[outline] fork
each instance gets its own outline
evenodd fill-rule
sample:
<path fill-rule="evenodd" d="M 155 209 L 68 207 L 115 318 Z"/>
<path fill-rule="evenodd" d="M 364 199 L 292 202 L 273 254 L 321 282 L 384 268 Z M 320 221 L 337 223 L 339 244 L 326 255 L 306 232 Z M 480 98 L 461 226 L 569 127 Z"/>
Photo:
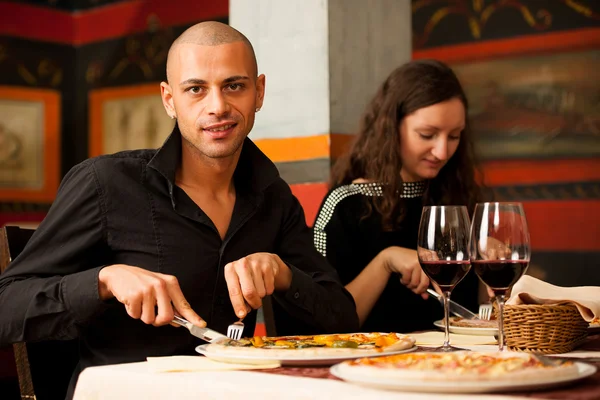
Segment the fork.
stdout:
<path fill-rule="evenodd" d="M 532 354 L 533 358 L 534 357 L 546 366 L 553 367 L 555 367 L 563 364 L 569 361 L 575 361 L 573 360 L 566 359 L 560 358 L 550 357 L 540 354 Z"/>
<path fill-rule="evenodd" d="M 484 320 L 490 320 L 491 318 L 493 308 L 492 304 L 483 304 L 479 306 L 479 311 L 478 316 L 479 314 L 479 319 Z"/>
<path fill-rule="evenodd" d="M 244 328 L 244 325 L 241 318 L 239 321 L 233 323 L 228 326 L 227 335 L 230 338 L 234 340 L 240 340 L 242 336 Z"/>

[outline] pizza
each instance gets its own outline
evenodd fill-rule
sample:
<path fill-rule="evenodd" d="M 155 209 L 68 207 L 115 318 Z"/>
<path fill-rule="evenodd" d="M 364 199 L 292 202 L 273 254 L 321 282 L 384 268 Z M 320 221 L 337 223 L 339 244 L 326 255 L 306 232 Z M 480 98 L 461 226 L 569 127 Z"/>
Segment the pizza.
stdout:
<path fill-rule="evenodd" d="M 428 382 L 473 382 L 490 381 L 499 382 L 532 381 L 538 378 L 577 376 L 578 370 L 577 365 L 570 361 L 548 365 L 534 355 L 527 353 L 505 352 L 487 353 L 463 351 L 447 353 L 410 353 L 358 359 L 344 362 L 338 365 L 337 374 L 343 377 L 359 376 L 364 377 L 372 376 L 381 379 Z"/>
<path fill-rule="evenodd" d="M 498 329 L 498 323 L 496 319 L 487 320 L 477 319 L 479 318 L 470 319 L 460 318 L 462 317 L 451 316 L 450 319 L 450 326 L 457 327 L 475 328 L 492 329 Z M 441 322 L 444 323 L 444 321 Z"/>
<path fill-rule="evenodd" d="M 250 355 L 272 359 L 285 358 L 308 358 L 318 356 L 357 356 L 376 355 L 386 352 L 406 350 L 415 347 L 415 339 L 406 335 L 395 333 L 354 333 L 350 334 L 338 334 L 270 337 L 266 336 L 255 336 L 251 338 L 243 338 L 238 341 L 230 339 L 224 339 L 210 344 L 206 347 L 207 355 L 214 352 L 221 354 L 228 353 L 232 355 Z"/>

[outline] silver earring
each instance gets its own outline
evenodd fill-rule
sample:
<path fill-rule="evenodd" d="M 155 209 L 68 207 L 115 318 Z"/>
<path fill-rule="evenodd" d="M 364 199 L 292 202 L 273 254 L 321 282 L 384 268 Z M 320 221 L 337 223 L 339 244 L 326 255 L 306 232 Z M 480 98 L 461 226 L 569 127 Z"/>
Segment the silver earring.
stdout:
<path fill-rule="evenodd" d="M 170 115 L 171 120 L 172 119 L 175 119 L 177 117 L 174 115 Z"/>
<path fill-rule="evenodd" d="M 261 109 L 257 107 L 255 111 L 255 112 L 259 112 L 260 110 Z"/>

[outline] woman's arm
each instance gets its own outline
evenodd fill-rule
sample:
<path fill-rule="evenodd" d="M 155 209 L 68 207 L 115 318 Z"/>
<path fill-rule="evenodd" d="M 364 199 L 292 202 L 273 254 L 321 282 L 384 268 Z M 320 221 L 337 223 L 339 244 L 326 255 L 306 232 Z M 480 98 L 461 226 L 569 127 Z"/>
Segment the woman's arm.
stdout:
<path fill-rule="evenodd" d="M 392 273 L 397 273 L 401 275 L 400 282 L 417 294 L 421 294 L 425 298 L 429 297 L 426 292 L 430 282 L 428 278 L 421 269 L 418 259 L 416 251 L 410 249 L 393 246 L 385 249 L 378 254 L 362 271 L 356 278 L 346 285 L 346 289 L 351 293 L 355 301 L 358 316 L 360 325 L 364 323 L 387 284 Z"/>
<path fill-rule="evenodd" d="M 346 285 L 346 289 L 350 292 L 354 299 L 356 306 L 356 311 L 359 318 L 360 327 L 364 323 L 384 289 L 390 277 L 391 273 L 384 267 L 384 263 L 382 253 L 379 253 L 353 281 Z"/>

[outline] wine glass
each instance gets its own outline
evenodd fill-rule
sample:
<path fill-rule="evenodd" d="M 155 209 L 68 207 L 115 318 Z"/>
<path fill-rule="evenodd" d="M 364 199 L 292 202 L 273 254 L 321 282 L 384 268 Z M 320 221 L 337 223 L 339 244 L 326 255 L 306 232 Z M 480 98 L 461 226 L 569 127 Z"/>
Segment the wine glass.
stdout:
<path fill-rule="evenodd" d="M 475 271 L 480 280 L 494 293 L 498 308 L 499 351 L 503 351 L 505 346 L 505 339 L 503 321 L 503 314 L 506 294 L 527 270 L 531 257 L 530 238 L 525 213 L 521 203 L 490 202 L 492 203 L 480 203 L 476 205 L 471 228 L 471 243 L 470 247 L 471 261 Z"/>
<path fill-rule="evenodd" d="M 470 223 L 467 208 L 463 206 L 427 206 L 423 208 L 420 222 L 417 251 L 420 265 L 431 281 L 438 285 L 443 295 L 445 322 L 445 337 L 443 345 L 433 351 L 446 352 L 464 350 L 450 345 L 449 326 L 449 302 L 451 290 L 465 277 L 471 267 L 469 249 L 469 233 Z"/>

